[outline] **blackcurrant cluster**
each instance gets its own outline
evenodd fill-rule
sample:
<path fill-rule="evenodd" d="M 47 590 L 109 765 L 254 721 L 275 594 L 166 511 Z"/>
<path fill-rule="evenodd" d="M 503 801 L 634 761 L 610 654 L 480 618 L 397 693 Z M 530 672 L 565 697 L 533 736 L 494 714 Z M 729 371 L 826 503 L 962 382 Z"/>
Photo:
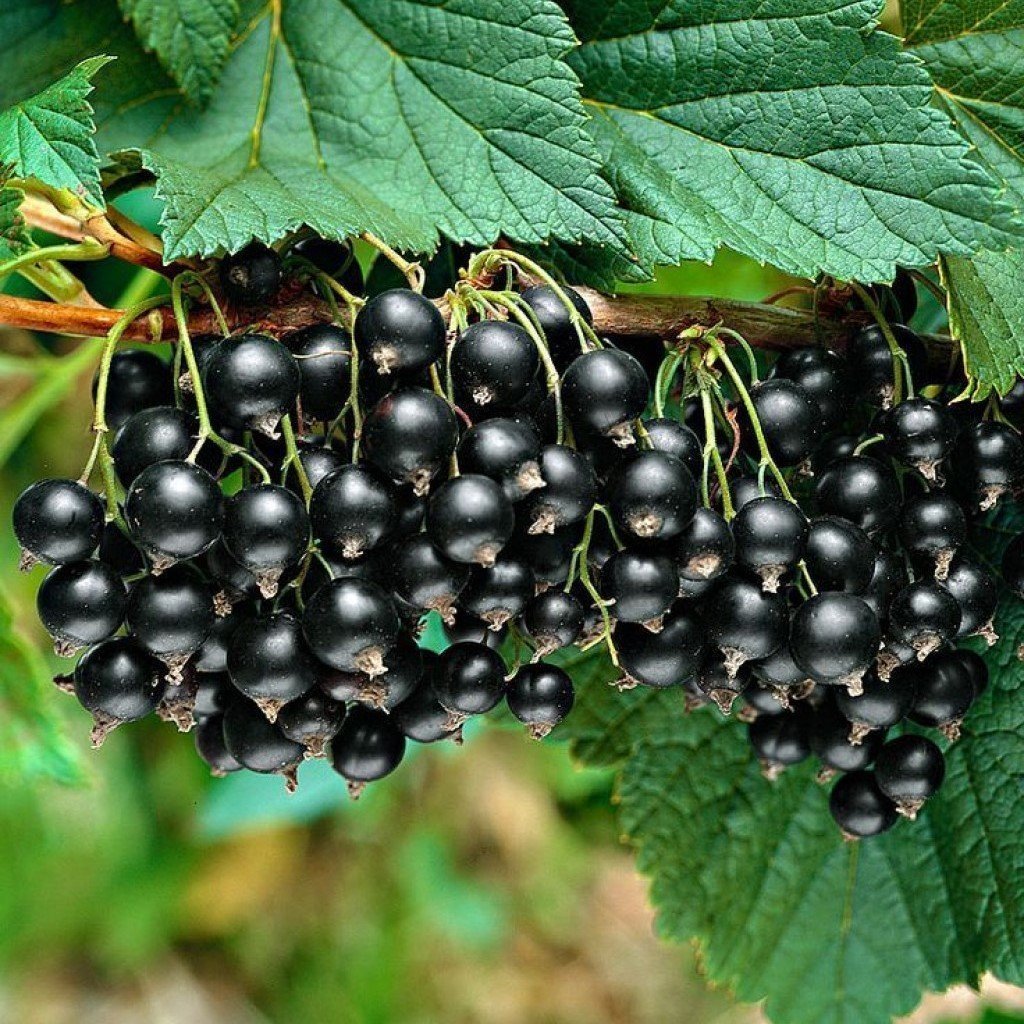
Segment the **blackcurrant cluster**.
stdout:
<path fill-rule="evenodd" d="M 913 814 L 942 782 L 944 755 L 933 741 L 911 730 L 886 738 L 904 720 L 953 735 L 988 678 L 982 659 L 954 644 L 970 634 L 991 638 L 997 581 L 964 551 L 970 523 L 1024 480 L 1024 444 L 1004 413 L 988 418 L 909 390 L 927 377 L 921 340 L 865 294 L 880 321 L 859 330 L 844 357 L 817 347 L 779 357 L 763 381 L 746 343 L 723 328 L 691 329 L 653 356 L 599 339 L 584 298 L 512 252 L 479 253 L 443 300 L 451 322 L 415 288 L 393 288 L 362 302 L 351 294 L 362 284 L 347 247 L 306 239 L 291 252 L 324 297 L 343 296 L 351 314 L 296 330 L 178 338 L 172 365 L 143 349 L 110 353 L 95 382 L 97 444 L 83 480 L 43 480 L 21 494 L 13 515 L 25 562 L 52 565 L 39 590 L 38 612 L 62 656 L 84 651 L 72 675 L 59 679 L 95 718 L 94 738 L 153 712 L 195 732 L 197 751 L 217 775 L 242 769 L 294 778 L 301 759 L 326 755 L 354 792 L 397 768 L 408 742 L 459 741 L 464 722 L 502 704 L 539 739 L 566 718 L 575 698 L 563 653 L 604 644 L 626 687 L 681 688 L 690 705 L 711 701 L 727 714 L 740 695 L 752 745 L 770 775 L 815 753 L 826 776 L 842 772 L 830 795 L 833 816 L 848 835 L 870 836 Z M 234 304 L 270 303 L 283 285 L 281 260 L 273 250 L 251 247 L 221 263 L 221 290 Z M 451 644 L 439 655 L 416 643 L 428 612 L 440 617 Z M 1007 552 L 1006 575 L 1024 594 L 1024 539 Z M 86 485 L 95 460 L 104 479 L 105 500 Z M 750 373 L 737 370 L 732 340 L 750 355 Z M 504 272 L 517 288 L 492 288 Z"/>

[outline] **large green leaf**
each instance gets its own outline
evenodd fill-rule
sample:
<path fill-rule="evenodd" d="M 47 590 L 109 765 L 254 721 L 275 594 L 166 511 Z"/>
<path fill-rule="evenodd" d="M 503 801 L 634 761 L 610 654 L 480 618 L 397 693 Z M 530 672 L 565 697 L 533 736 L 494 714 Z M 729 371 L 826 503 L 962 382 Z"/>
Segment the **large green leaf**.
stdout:
<path fill-rule="evenodd" d="M 788 1024 L 881 1024 L 913 1007 L 925 989 L 941 989 L 959 981 L 975 982 L 986 969 L 1016 984 L 1024 980 L 1024 823 L 1020 800 L 1024 777 L 1024 707 L 1016 648 L 1024 638 L 1024 611 L 1016 601 L 998 617 L 1003 639 L 988 655 L 993 685 L 969 715 L 962 740 L 950 749 L 946 783 L 915 823 L 902 823 L 880 839 L 844 844 L 827 812 L 827 790 L 815 780 L 813 765 L 789 770 L 774 785 L 762 779 L 741 725 L 706 709 L 685 717 L 680 692 L 633 691 L 620 695 L 606 685 L 614 673 L 598 659 L 577 667 L 579 704 L 562 729 L 573 741 L 577 755 L 589 763 L 623 763 L 619 794 L 623 828 L 637 848 L 641 870 L 650 875 L 660 930 L 667 938 L 698 940 L 710 980 L 729 985 L 742 1000 L 766 999 L 769 1017 Z"/>
<path fill-rule="evenodd" d="M 980 158 L 1004 184 L 1017 206 L 1024 206 L 1024 2 L 1016 0 L 977 0 L 969 4 L 950 0 L 909 0 L 901 5 L 907 45 L 924 62 L 934 81 L 942 104 L 950 112 Z M 1024 370 L 1024 313 L 1020 285 L 1024 268 L 1024 256 L 1019 249 L 1003 253 L 987 253 L 974 260 L 949 259 L 944 269 L 949 292 L 951 330 L 962 343 L 967 367 L 976 381 L 979 398 L 993 386 L 1004 393 Z"/>
<path fill-rule="evenodd" d="M 942 252 L 964 254 L 1009 240 L 1019 229 L 988 173 L 969 159 L 968 149 L 944 113 L 933 106 L 931 83 L 919 63 L 874 24 L 882 3 L 871 0 L 724 0 L 714 4 L 677 0 L 656 4 L 576 0 L 565 4 L 584 44 L 569 60 L 581 77 L 594 135 L 620 199 L 646 227 L 633 238 L 644 257 L 706 258 L 723 243 L 797 274 L 812 275 L 822 269 L 844 278 L 889 279 L 896 264 L 923 265 Z"/>
<path fill-rule="evenodd" d="M 62 78 L 39 92 L 0 112 L 0 164 L 9 167 L 13 176 L 36 179 L 55 188 L 68 189 L 100 207 L 104 205 L 99 179 L 99 159 L 93 136 L 95 129 L 92 109 L 87 98 L 92 90 L 91 77 L 109 61 L 110 57 L 93 57 L 82 62 Z"/>
<path fill-rule="evenodd" d="M 0 93 L 22 88 L 46 66 L 53 75 L 77 52 L 102 45 L 123 58 L 96 101 L 102 141 L 108 149 L 142 148 L 164 202 L 167 255 L 236 249 L 254 235 L 269 240 L 305 222 L 332 237 L 367 229 L 402 247 L 429 248 L 439 229 L 454 239 L 486 243 L 501 234 L 525 242 L 588 240 L 622 248 L 626 234 L 587 128 L 576 78 L 561 58 L 573 45 L 572 31 L 552 0 L 449 0 L 291 0 L 248 6 L 210 105 L 200 113 L 185 105 L 169 80 L 157 71 L 123 30 L 112 0 L 40 5 L 39 0 L 15 0 L 0 17 L 5 62 L 0 73 Z"/>
<path fill-rule="evenodd" d="M 227 56 L 231 37 L 239 16 L 237 0 L 119 0 L 121 10 L 132 22 L 145 49 L 156 53 L 161 63 L 186 95 L 195 101 L 202 102 L 208 98 Z"/>

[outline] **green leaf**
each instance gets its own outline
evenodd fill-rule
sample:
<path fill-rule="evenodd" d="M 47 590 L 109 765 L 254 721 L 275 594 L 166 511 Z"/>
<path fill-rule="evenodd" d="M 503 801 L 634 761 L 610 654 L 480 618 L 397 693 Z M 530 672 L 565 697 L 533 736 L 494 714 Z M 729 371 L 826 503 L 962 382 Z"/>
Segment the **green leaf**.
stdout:
<path fill-rule="evenodd" d="M 12 176 L 35 179 L 53 188 L 66 189 L 102 208 L 104 204 L 99 179 L 99 159 L 93 136 L 95 129 L 92 109 L 87 98 L 92 90 L 91 77 L 113 58 L 101 56 L 83 61 L 61 79 L 41 91 L 0 113 L 0 164 L 10 166 Z"/>
<path fill-rule="evenodd" d="M 191 100 L 200 103 L 209 98 L 228 53 L 231 36 L 239 17 L 238 0 L 118 0 L 123 14 L 130 19 L 144 48 L 156 54 L 161 63 L 182 90 Z"/>
<path fill-rule="evenodd" d="M 621 202 L 638 216 L 631 224 L 633 242 L 642 259 L 707 258 L 723 244 L 796 274 L 811 276 L 823 270 L 843 278 L 891 279 L 896 264 L 915 266 L 931 263 L 939 253 L 965 254 L 1007 242 L 1021 231 L 986 170 L 968 158 L 968 149 L 946 115 L 932 105 L 931 83 L 916 59 L 900 50 L 898 40 L 876 29 L 877 1 L 727 0 L 710 5 L 682 0 L 654 5 L 574 0 L 566 5 L 584 45 L 569 58 L 581 79 L 596 141 Z"/>
<path fill-rule="evenodd" d="M 923 62 L 934 80 L 942 105 L 950 112 L 979 158 L 1004 185 L 1018 207 L 1024 206 L 1024 4 L 1018 0 L 980 0 L 967 5 L 949 0 L 907 0 L 901 5 L 907 44 Z M 949 259 L 944 268 L 949 294 L 951 330 L 961 343 L 969 372 L 976 383 L 976 397 L 984 397 L 993 386 L 1004 393 L 1024 369 L 1024 305 L 1019 292 L 1024 256 L 1019 249 L 1003 253 L 986 253 L 972 260 Z"/>
<path fill-rule="evenodd" d="M 960 981 L 975 983 L 986 970 L 1018 985 L 1024 978 L 1024 856 L 1018 807 L 1024 779 L 1024 708 L 1016 649 L 1024 638 L 1024 610 L 1016 600 L 1001 611 L 997 624 L 1004 639 L 987 655 L 993 683 L 968 716 L 961 741 L 949 749 L 947 782 L 913 824 L 902 822 L 883 838 L 844 844 L 827 811 L 827 789 L 816 782 L 812 765 L 789 770 L 773 785 L 761 777 L 741 725 L 706 709 L 685 717 L 680 690 L 615 693 L 604 683 L 614 675 L 597 660 L 578 675 L 578 706 L 560 731 L 574 741 L 576 754 L 589 763 L 623 763 L 619 795 L 623 828 L 638 850 L 640 868 L 650 876 L 660 933 L 676 940 L 697 939 L 709 980 L 730 986 L 741 1000 L 765 1000 L 768 1016 L 786 1024 L 880 1024 L 912 1009 L 925 989 L 941 989 Z"/>
<path fill-rule="evenodd" d="M 154 70 L 129 34 L 119 33 L 113 0 L 80 0 L 55 7 L 43 19 L 34 0 L 14 0 L 0 19 L 10 21 L 0 73 L 0 96 L 33 78 L 40 63 L 56 69 L 67 65 L 69 37 L 78 40 L 76 49 L 108 47 L 122 58 L 96 102 L 102 142 L 108 150 L 142 148 L 144 164 L 159 177 L 158 194 L 166 201 L 165 238 L 168 257 L 237 248 L 254 236 L 270 241 L 305 222 L 329 237 L 369 230 L 398 247 L 425 249 L 434 246 L 439 230 L 455 240 L 486 244 L 500 235 L 531 244 L 552 239 L 627 247 L 626 232 L 587 129 L 576 78 L 562 59 L 575 42 L 565 18 L 551 0 L 453 0 L 440 6 L 432 0 L 289 0 L 246 8 L 247 22 L 232 42 L 218 87 L 203 112 L 184 106 L 170 81 Z"/>
<path fill-rule="evenodd" d="M 0 262 L 4 262 L 20 255 L 32 247 L 33 242 L 20 210 L 20 206 L 24 198 L 24 194 L 20 189 L 10 186 L 5 183 L 0 183 Z"/>

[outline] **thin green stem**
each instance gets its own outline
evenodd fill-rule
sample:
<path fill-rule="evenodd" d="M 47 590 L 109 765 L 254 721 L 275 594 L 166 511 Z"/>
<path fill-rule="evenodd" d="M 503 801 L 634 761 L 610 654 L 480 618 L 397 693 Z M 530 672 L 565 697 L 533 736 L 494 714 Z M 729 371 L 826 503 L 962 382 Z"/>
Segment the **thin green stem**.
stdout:
<path fill-rule="evenodd" d="M 45 262 L 66 260 L 83 262 L 104 259 L 109 253 L 109 246 L 89 238 L 80 242 L 59 244 L 45 247 L 33 248 L 0 264 L 0 277 L 5 277 L 26 267 Z"/>
<path fill-rule="evenodd" d="M 294 468 L 305 504 L 309 506 L 313 491 L 309 478 L 301 459 L 290 415 L 285 415 L 281 421 L 281 428 L 287 453 L 286 464 L 291 464 Z"/>
<path fill-rule="evenodd" d="M 713 463 L 721 494 L 724 518 L 729 522 L 735 514 L 726 472 L 717 445 L 711 396 L 709 387 L 702 387 L 700 393 L 705 429 L 704 470 L 702 477 L 702 496 L 705 506 L 710 506 L 708 479 L 708 463 Z"/>
<path fill-rule="evenodd" d="M 579 579 L 598 609 L 602 619 L 602 633 L 600 639 L 605 642 L 611 660 L 615 666 L 619 666 L 618 653 L 612 637 L 612 626 L 607 603 L 599 593 L 590 575 L 588 560 L 589 547 L 592 539 L 595 508 L 590 511 L 585 521 L 583 534 L 580 541 L 574 549 L 573 554 L 579 574 Z"/>
<path fill-rule="evenodd" d="M 894 387 L 892 399 L 893 404 L 899 404 L 903 396 L 901 374 L 906 383 L 906 393 L 908 398 L 914 396 L 914 387 L 908 358 L 896 339 L 894 332 L 879 306 L 869 292 L 858 283 L 850 281 L 849 285 L 875 319 L 886 341 L 893 359 L 893 369 Z"/>
<path fill-rule="evenodd" d="M 665 405 L 671 394 L 671 389 L 679 366 L 686 356 L 683 352 L 674 351 L 663 359 L 659 367 L 655 382 L 653 399 L 655 416 L 659 418 L 664 417 Z"/>
<path fill-rule="evenodd" d="M 360 237 L 378 251 L 396 267 L 406 278 L 411 288 L 415 291 L 421 293 L 425 282 L 425 273 L 420 263 L 407 261 L 391 247 L 375 235 L 369 232 L 363 232 Z"/>

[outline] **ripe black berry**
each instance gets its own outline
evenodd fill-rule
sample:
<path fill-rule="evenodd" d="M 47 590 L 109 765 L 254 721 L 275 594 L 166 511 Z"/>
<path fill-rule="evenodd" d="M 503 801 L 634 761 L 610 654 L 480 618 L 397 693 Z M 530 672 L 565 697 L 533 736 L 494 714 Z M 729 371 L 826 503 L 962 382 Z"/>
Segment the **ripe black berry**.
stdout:
<path fill-rule="evenodd" d="M 820 591 L 836 590 L 861 595 L 869 586 L 873 577 L 875 562 L 875 548 L 865 532 L 855 524 L 838 516 L 820 516 L 810 522 L 804 554 L 804 560 L 812 580 Z"/>
<path fill-rule="evenodd" d="M 794 659 L 814 682 L 846 686 L 855 693 L 862 687 L 862 677 L 877 655 L 881 638 L 881 628 L 873 611 L 862 599 L 854 595 L 836 592 L 823 592 L 802 603 L 793 614 L 790 643 Z"/>
<path fill-rule="evenodd" d="M 118 630 L 124 617 L 127 598 L 125 587 L 119 575 L 106 564 L 96 560 L 86 560 L 56 567 L 45 577 L 37 592 L 37 609 L 41 622 L 53 638 L 56 652 L 62 656 L 68 656 L 78 649 L 106 639 Z"/>
<path fill-rule="evenodd" d="M 630 424 L 642 414 L 648 401 L 649 383 L 643 367 L 632 355 L 614 348 L 604 348 L 577 356 L 565 371 L 562 384 L 562 396 L 566 414 L 575 429 L 612 437 L 623 443 L 632 443 L 633 436 Z"/>
<path fill-rule="evenodd" d="M 956 635 L 960 625 L 961 613 L 956 599 L 936 582 L 916 581 L 903 588 L 893 599 L 890 605 L 887 638 L 913 648 L 918 658 L 922 660 Z"/>
<path fill-rule="evenodd" d="M 297 564 L 305 553 L 309 544 L 310 528 L 306 510 L 300 498 L 287 488 L 271 484 L 260 484 L 243 488 L 226 501 L 223 535 L 225 545 L 240 564 L 256 575 L 263 597 L 275 596 L 284 571 Z"/>
<path fill-rule="evenodd" d="M 470 574 L 469 566 L 446 559 L 425 534 L 421 533 L 407 538 L 391 549 L 389 555 L 388 577 L 390 585 L 399 597 L 413 607 L 424 611 L 431 610 L 438 612 L 446 622 L 453 621 L 455 603 L 465 587 Z"/>
<path fill-rule="evenodd" d="M 691 473 L 679 459 L 665 452 L 650 449 L 625 460 L 608 482 L 609 507 L 616 524 L 626 537 L 644 540 L 667 540 L 679 535 L 691 521 L 699 503 L 696 484 Z"/>
<path fill-rule="evenodd" d="M 333 768 L 347 780 L 349 794 L 356 800 L 367 783 L 383 778 L 397 768 L 405 753 L 405 737 L 388 715 L 381 711 L 357 706 L 352 708 L 331 744 L 330 757 Z"/>
<path fill-rule="evenodd" d="M 528 602 L 523 614 L 523 625 L 533 642 L 537 654 L 542 657 L 574 643 L 583 632 L 586 617 L 584 607 L 574 595 L 563 590 L 552 588 L 537 595 Z"/>
<path fill-rule="evenodd" d="M 734 562 L 735 544 L 730 527 L 722 515 L 711 509 L 699 507 L 690 521 L 672 543 L 671 550 L 683 579 L 700 582 L 713 580 L 724 574 Z"/>
<path fill-rule="evenodd" d="M 953 498 L 941 492 L 931 492 L 907 501 L 902 510 L 899 523 L 900 540 L 907 551 L 927 561 L 936 578 L 942 581 L 948 574 L 950 565 L 957 550 L 966 540 L 967 531 L 966 518 L 961 507 Z"/>
<path fill-rule="evenodd" d="M 785 689 L 805 686 L 811 682 L 807 674 L 794 660 L 789 643 L 783 643 L 778 649 L 765 657 L 751 663 L 751 670 L 754 677 L 770 687 L 777 689 Z"/>
<path fill-rule="evenodd" d="M 197 556 L 207 550 L 220 536 L 224 514 L 224 503 L 220 488 L 207 472 L 187 462 L 165 461 L 150 466 L 136 477 L 128 491 L 125 506 L 126 520 L 135 538 L 144 551 L 159 563 L 167 564 Z"/>
<path fill-rule="evenodd" d="M 331 324 L 317 324 L 291 333 L 285 340 L 295 359 L 300 373 L 299 400 L 303 417 L 308 420 L 334 420 L 340 413 L 350 395 L 351 351 L 351 340 L 344 328 Z"/>
<path fill-rule="evenodd" d="M 153 352 L 142 349 L 127 349 L 116 352 L 111 361 L 106 391 L 105 418 L 108 428 L 117 431 L 131 415 L 143 409 L 156 406 L 173 404 L 174 399 L 171 368 L 165 361 Z M 97 399 L 98 371 L 92 382 L 92 398 Z"/>
<path fill-rule="evenodd" d="M 433 543 L 444 556 L 459 563 L 492 566 L 512 535 L 514 524 L 513 506 L 498 484 L 488 477 L 477 474 L 463 474 L 447 481 L 436 490 L 429 503 L 425 527 Z"/>
<path fill-rule="evenodd" d="M 221 261 L 219 267 L 220 284 L 229 300 L 242 306 L 248 306 L 267 303 L 274 298 L 281 284 L 281 260 L 277 252 L 261 242 L 254 240 L 235 253 L 226 255 Z"/>
<path fill-rule="evenodd" d="M 427 669 L 422 680 L 412 694 L 394 708 L 391 714 L 392 719 L 406 738 L 422 743 L 432 743 L 448 739 L 460 744 L 462 740 L 460 717 L 451 713 L 440 704 L 434 691 L 433 680 L 437 657 L 430 652 L 434 662 Z"/>
<path fill-rule="evenodd" d="M 379 471 L 369 464 L 349 464 L 327 475 L 316 485 L 310 504 L 309 514 L 314 536 L 327 551 L 349 560 L 356 560 L 380 544 L 395 528 L 398 516 L 396 487 Z"/>
<path fill-rule="evenodd" d="M 787 379 L 799 384 L 814 401 L 820 413 L 820 430 L 831 430 L 840 423 L 850 404 L 850 378 L 846 362 L 842 357 L 828 349 L 812 347 L 792 350 L 779 357 L 772 370 L 773 376 Z"/>
<path fill-rule="evenodd" d="M 384 672 L 378 676 L 360 678 L 354 698 L 361 703 L 379 710 L 389 711 L 408 698 L 420 683 L 425 671 L 423 652 L 409 634 L 403 632 L 384 658 Z"/>
<path fill-rule="evenodd" d="M 616 628 L 615 639 L 621 665 L 626 675 L 624 685 L 638 684 L 656 688 L 664 688 L 681 685 L 694 676 L 700 664 L 704 641 L 703 630 L 692 612 L 685 608 L 677 608 L 664 617 L 661 631 L 654 633 L 640 625 L 624 624 Z"/>
<path fill-rule="evenodd" d="M 370 361 L 381 375 L 396 373 L 412 374 L 424 370 L 444 354 L 446 329 L 444 321 L 436 306 L 428 298 L 409 289 L 395 288 L 381 293 L 368 301 L 356 317 L 355 340 L 361 357 Z"/>
<path fill-rule="evenodd" d="M 913 668 L 902 667 L 894 670 L 888 681 L 881 680 L 873 669 L 865 673 L 860 694 L 851 694 L 847 689 L 839 688 L 834 691 L 834 699 L 838 708 L 851 725 L 850 737 L 852 742 L 860 742 L 867 733 L 873 730 L 883 730 L 896 725 L 908 714 L 913 703 L 915 692 L 915 679 Z"/>
<path fill-rule="evenodd" d="M 826 704 L 821 710 L 815 713 L 810 722 L 810 744 L 813 752 L 827 769 L 845 772 L 867 769 L 876 757 L 886 735 L 880 730 L 873 730 L 854 742 L 850 735 L 850 724 L 846 717 L 838 712 L 833 705 Z"/>
<path fill-rule="evenodd" d="M 651 623 L 653 627 L 675 600 L 679 591 L 679 574 L 673 562 L 667 555 L 650 552 L 631 551 L 627 549 L 613 554 L 605 564 L 601 572 L 601 593 L 605 599 L 612 602 L 611 613 L 620 622 Z"/>
<path fill-rule="evenodd" d="M 846 352 L 851 380 L 860 393 L 884 405 L 890 404 L 894 393 L 894 359 L 883 331 L 877 324 L 869 324 L 854 333 Z M 890 324 L 891 329 L 897 343 L 906 355 L 915 385 L 922 384 L 927 363 L 927 353 L 921 340 L 914 332 L 899 324 Z"/>
<path fill-rule="evenodd" d="M 195 445 L 197 426 L 195 419 L 190 413 L 172 406 L 156 406 L 134 413 L 118 431 L 111 450 L 119 480 L 127 489 L 142 470 L 159 461 L 184 461 Z"/>
<path fill-rule="evenodd" d="M 292 791 L 296 787 L 295 770 L 307 752 L 303 745 L 286 737 L 277 725 L 269 721 L 263 712 L 251 701 L 239 698 L 228 707 L 223 716 L 223 729 L 225 745 L 229 753 L 245 768 L 261 774 L 280 774 L 284 776 L 288 789 Z"/>
<path fill-rule="evenodd" d="M 732 672 L 725 655 L 720 649 L 710 648 L 705 651 L 695 678 L 695 684 L 698 692 L 717 706 L 722 715 L 729 715 L 736 699 L 746 691 L 750 683 L 752 676 L 749 662 L 742 665 L 738 671 Z"/>
<path fill-rule="evenodd" d="M 779 594 L 764 591 L 760 584 L 737 576 L 727 576 L 720 579 L 704 601 L 701 611 L 708 639 L 728 656 L 728 663 L 733 673 L 746 661 L 764 658 L 781 646 L 785 639 L 788 625 L 788 617 L 784 598 Z"/>
<path fill-rule="evenodd" d="M 491 567 L 475 567 L 471 570 L 465 586 L 459 595 L 459 606 L 467 612 L 487 622 L 491 629 L 496 630 L 520 614 L 535 592 L 535 577 L 531 568 L 523 561 L 502 555 Z"/>
<path fill-rule="evenodd" d="M 763 589 L 776 592 L 783 577 L 791 571 L 802 558 L 808 534 L 808 521 L 796 504 L 783 498 L 768 496 L 748 501 L 732 520 L 732 530 L 736 548 L 736 562 L 761 576 Z"/>
<path fill-rule="evenodd" d="M 227 749 L 224 738 L 222 714 L 216 714 L 198 721 L 194 733 L 194 740 L 197 754 L 209 766 L 211 775 L 215 777 L 223 777 L 231 773 L 242 770 L 242 766 Z"/>
<path fill-rule="evenodd" d="M 975 698 L 975 684 L 969 667 L 953 651 L 939 651 L 920 664 L 911 667 L 914 676 L 915 696 L 909 718 L 917 724 L 932 728 L 939 728 L 950 741 L 958 738 L 960 723 Z"/>
<path fill-rule="evenodd" d="M 306 474 L 309 484 L 314 490 L 324 477 L 348 464 L 346 456 L 321 442 L 299 441 L 299 460 Z M 294 465 L 289 464 L 286 481 L 290 489 L 299 493 L 301 488 Z"/>
<path fill-rule="evenodd" d="M 291 248 L 290 252 L 306 260 L 325 273 L 339 282 L 352 294 L 361 294 L 364 290 L 364 283 L 362 271 L 350 244 L 346 242 L 314 235 L 299 240 Z"/>
<path fill-rule="evenodd" d="M 808 457 L 817 442 L 821 428 L 820 412 L 813 399 L 799 383 L 783 378 L 776 378 L 754 385 L 750 393 L 764 435 L 773 458 L 780 466 L 796 466 Z M 754 435 L 750 423 L 744 423 L 744 435 L 749 445 Z"/>
<path fill-rule="evenodd" d="M 985 637 L 991 645 L 997 639 L 991 625 L 999 597 L 999 590 L 996 580 L 987 570 L 973 562 L 958 556 L 951 564 L 945 579 L 941 581 L 941 586 L 952 594 L 960 608 L 961 616 L 957 637 L 964 637 L 979 634 Z"/>
<path fill-rule="evenodd" d="M 861 770 L 842 775 L 836 783 L 830 795 L 829 808 L 833 818 L 846 836 L 852 839 L 869 837 L 883 833 L 894 825 L 898 817 L 895 805 L 880 789 L 872 772 Z"/>
<path fill-rule="evenodd" d="M 499 654 L 483 644 L 471 642 L 461 642 L 452 645 L 442 653 L 434 677 L 434 687 L 439 702 L 453 714 L 464 717 L 484 713 L 494 708 L 504 696 L 505 684 L 505 665 Z"/>
<path fill-rule="evenodd" d="M 563 369 L 581 353 L 580 336 L 570 317 L 569 311 L 557 294 L 550 286 L 540 285 L 525 289 L 521 297 L 536 315 L 552 357 L 559 369 Z M 593 325 L 593 314 L 582 296 L 574 288 L 563 286 L 563 290 L 587 324 Z"/>
<path fill-rule="evenodd" d="M 875 552 L 870 581 L 861 595 L 875 613 L 881 623 L 887 622 L 889 608 L 893 597 L 907 584 L 907 577 L 901 558 L 884 547 Z"/>
<path fill-rule="evenodd" d="M 64 479 L 44 479 L 31 485 L 17 498 L 12 515 L 14 532 L 23 552 L 22 568 L 29 568 L 34 561 L 57 565 L 87 559 L 99 544 L 104 525 L 104 506 L 97 495 L 78 482 Z"/>
<path fill-rule="evenodd" d="M 890 453 L 898 460 L 917 469 L 929 480 L 935 481 L 939 467 L 951 451 L 956 433 L 956 424 L 946 408 L 936 402 L 921 398 L 911 398 L 894 406 L 883 415 L 880 426 Z"/>
<path fill-rule="evenodd" d="M 301 378 L 299 367 L 291 353 L 283 344 L 268 336 L 259 334 L 245 334 L 226 338 L 218 344 L 210 356 L 204 374 L 204 383 L 212 414 L 233 426 L 257 430 L 273 436 L 279 421 L 294 405 L 299 393 Z"/>
<path fill-rule="evenodd" d="M 411 484 L 417 494 L 425 494 L 432 478 L 449 462 L 458 442 L 458 428 L 455 414 L 445 401 L 437 395 L 424 389 L 411 387 L 395 391 L 385 396 L 366 417 L 363 429 L 363 451 L 366 458 L 389 477 L 399 482 Z"/>
<path fill-rule="evenodd" d="M 504 418 L 493 418 L 477 424 L 467 430 L 458 447 L 458 458 L 461 471 L 468 474 L 479 474 L 490 478 L 500 484 L 507 498 L 514 503 L 520 501 L 533 491 L 544 486 L 539 464 L 541 449 L 540 436 L 532 423 L 524 420 Z"/>
<path fill-rule="evenodd" d="M 578 524 L 548 532 L 535 533 L 524 529 L 518 524 L 505 554 L 524 561 L 533 570 L 537 584 L 562 585 L 568 579 L 573 551 L 580 539 L 582 529 Z"/>
<path fill-rule="evenodd" d="M 909 734 L 891 740 L 883 746 L 877 756 L 875 775 L 880 790 L 894 802 L 899 813 L 913 820 L 925 801 L 940 789 L 945 776 L 945 759 L 939 747 L 927 737 Z"/>
<path fill-rule="evenodd" d="M 816 494 L 821 511 L 848 519 L 870 534 L 884 529 L 895 522 L 899 512 L 900 502 L 899 487 L 893 472 L 889 467 L 870 457 L 853 455 L 836 461 L 821 473 L 816 486 Z"/>
<path fill-rule="evenodd" d="M 566 672 L 555 666 L 537 663 L 522 666 L 508 684 L 506 699 L 510 710 L 515 717 L 527 726 L 531 736 L 536 739 L 542 739 L 569 714 L 574 702 L 574 690 L 571 678 Z"/>
<path fill-rule="evenodd" d="M 651 448 L 674 456 L 683 463 L 695 479 L 701 475 L 703 464 L 703 445 L 692 429 L 679 421 L 668 418 L 655 418 L 643 421 Z"/>
<path fill-rule="evenodd" d="M 564 445 L 552 444 L 542 448 L 540 466 L 544 486 L 530 495 L 524 503 L 525 512 L 531 524 L 528 531 L 532 534 L 553 533 L 556 529 L 580 522 L 591 511 L 597 496 L 597 482 L 593 469 L 584 455 Z"/>
<path fill-rule="evenodd" d="M 1009 425 L 993 421 L 984 421 L 961 431 L 954 448 L 952 477 L 958 489 L 967 495 L 973 504 L 983 512 L 994 507 L 1000 497 L 1018 485 L 1024 475 L 1024 443 L 1018 433 Z"/>
<path fill-rule="evenodd" d="M 748 739 L 761 764 L 763 774 L 770 779 L 774 779 L 786 768 L 807 759 L 811 753 L 809 739 L 809 715 L 800 707 L 789 714 L 759 716 L 748 726 Z"/>
<path fill-rule="evenodd" d="M 454 345 L 451 354 L 451 369 L 455 386 L 455 401 L 474 418 L 485 416 L 497 409 L 508 409 L 525 398 L 539 369 L 539 357 L 535 344 L 526 330 L 517 323 L 494 320 L 483 320 L 469 326 Z"/>

